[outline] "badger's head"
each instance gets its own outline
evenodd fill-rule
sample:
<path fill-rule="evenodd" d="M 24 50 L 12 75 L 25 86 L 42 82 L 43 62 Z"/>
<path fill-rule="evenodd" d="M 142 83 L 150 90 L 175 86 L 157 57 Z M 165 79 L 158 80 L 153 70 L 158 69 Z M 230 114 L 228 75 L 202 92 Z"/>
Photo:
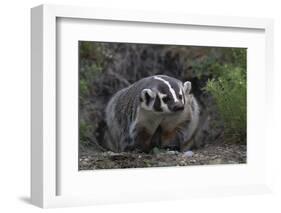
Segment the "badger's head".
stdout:
<path fill-rule="evenodd" d="M 166 113 L 164 114 L 177 113 L 183 111 L 189 95 L 191 88 L 191 82 L 187 81 L 183 83 L 177 79 L 162 75 L 157 76 L 152 76 L 153 80 L 150 83 L 152 84 L 148 88 L 142 89 L 140 99 L 141 107 L 146 110 L 158 113 Z"/>

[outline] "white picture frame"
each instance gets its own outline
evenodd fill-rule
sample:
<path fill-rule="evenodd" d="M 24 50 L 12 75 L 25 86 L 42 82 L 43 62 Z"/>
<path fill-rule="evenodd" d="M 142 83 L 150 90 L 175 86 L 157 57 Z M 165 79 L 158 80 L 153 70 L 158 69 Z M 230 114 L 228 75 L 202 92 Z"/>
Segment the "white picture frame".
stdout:
<path fill-rule="evenodd" d="M 33 204 L 44 208 L 51 207 L 85 205 L 122 202 L 137 202 L 147 200 L 181 199 L 191 197 L 220 195 L 246 194 L 270 192 L 271 181 L 270 161 L 268 160 L 269 152 L 262 153 L 261 147 L 266 147 L 270 150 L 269 134 L 271 122 L 270 110 L 265 110 L 265 106 L 270 109 L 272 102 L 272 97 L 269 91 L 272 89 L 273 67 L 273 21 L 269 19 L 246 18 L 236 17 L 223 17 L 152 12 L 146 11 L 127 11 L 107 9 L 66 6 L 42 5 L 31 9 L 31 41 L 32 71 L 31 136 L 31 200 Z M 108 187 L 96 188 L 94 193 L 85 193 L 93 188 L 77 185 L 77 180 L 70 171 L 64 171 L 64 161 L 61 157 L 61 149 L 65 146 L 57 144 L 58 136 L 57 126 L 58 116 L 58 102 L 61 97 L 57 94 L 60 82 L 57 77 L 58 62 L 58 24 L 60 19 L 75 20 L 99 20 L 101 25 L 107 21 L 122 23 L 149 24 L 156 26 L 165 26 L 166 30 L 171 31 L 178 26 L 182 27 L 191 26 L 231 32 L 237 30 L 244 30 L 261 32 L 262 36 L 257 39 L 261 46 L 260 61 L 262 68 L 249 66 L 260 70 L 260 75 L 257 79 L 249 78 L 250 86 L 250 110 L 254 113 L 249 113 L 250 119 L 254 117 L 255 113 L 265 113 L 260 119 L 266 126 L 256 126 L 249 129 L 266 130 L 258 132 L 258 137 L 249 139 L 263 138 L 255 150 L 248 146 L 248 155 L 250 159 L 246 166 L 234 167 L 227 166 L 216 168 L 212 166 L 202 169 L 198 167 L 187 168 L 143 169 L 132 170 L 102 171 L 95 173 L 84 173 L 80 180 L 90 182 L 95 175 L 98 181 L 109 181 L 119 177 L 121 187 L 116 187 L 112 184 L 108 184 Z M 152 183 L 159 176 L 167 179 L 180 177 L 177 185 L 173 186 L 161 181 L 157 184 L 148 186 L 141 184 L 137 189 L 132 189 L 133 182 L 128 179 L 133 177 L 139 180 L 151 177 Z M 222 171 L 230 174 L 238 174 L 235 178 L 240 179 L 235 181 L 230 179 L 226 181 L 214 180 L 215 184 L 199 184 L 200 177 L 210 174 L 210 179 L 215 178 L 211 174 L 216 170 L 220 175 Z M 259 107 L 253 107 L 256 100 L 251 94 L 258 87 L 256 82 L 263 82 L 264 87 L 260 87 L 261 99 L 265 101 Z M 263 162 L 259 166 L 252 162 L 259 157 Z M 66 193 L 60 193 L 60 184 L 65 184 Z M 69 150 L 63 149 L 67 156 L 72 156 L 71 147 Z M 193 185 L 183 185 L 184 181 L 189 178 Z M 69 177 L 68 183 L 61 175 Z M 81 193 L 69 193 L 73 191 L 79 191 L 81 187 Z M 120 181 L 120 175 L 126 177 Z M 210 44 L 220 46 L 217 42 Z M 241 174 L 241 178 L 237 178 Z"/>

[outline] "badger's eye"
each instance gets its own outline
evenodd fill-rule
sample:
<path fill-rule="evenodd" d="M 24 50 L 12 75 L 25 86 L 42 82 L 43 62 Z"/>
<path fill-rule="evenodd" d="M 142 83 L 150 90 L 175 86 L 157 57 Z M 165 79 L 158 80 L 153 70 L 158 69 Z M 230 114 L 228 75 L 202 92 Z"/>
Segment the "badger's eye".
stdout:
<path fill-rule="evenodd" d="M 167 103 L 169 101 L 169 97 L 167 96 L 165 97 L 162 98 L 162 99 L 164 103 Z"/>
<path fill-rule="evenodd" d="M 182 99 L 182 95 L 179 95 L 179 99 Z"/>

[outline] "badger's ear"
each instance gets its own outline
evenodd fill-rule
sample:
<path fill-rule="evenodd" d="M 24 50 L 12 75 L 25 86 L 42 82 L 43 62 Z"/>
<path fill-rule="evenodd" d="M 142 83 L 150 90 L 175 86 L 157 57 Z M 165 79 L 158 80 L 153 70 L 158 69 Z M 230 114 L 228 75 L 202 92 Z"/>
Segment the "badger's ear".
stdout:
<path fill-rule="evenodd" d="M 154 99 L 156 95 L 155 92 L 150 89 L 143 89 L 141 92 L 141 97 L 140 101 L 144 101 L 146 104 L 147 106 L 150 102 L 150 101 Z"/>
<path fill-rule="evenodd" d="M 186 81 L 184 84 L 184 90 L 185 94 L 189 94 L 191 90 L 191 82 L 190 81 Z"/>

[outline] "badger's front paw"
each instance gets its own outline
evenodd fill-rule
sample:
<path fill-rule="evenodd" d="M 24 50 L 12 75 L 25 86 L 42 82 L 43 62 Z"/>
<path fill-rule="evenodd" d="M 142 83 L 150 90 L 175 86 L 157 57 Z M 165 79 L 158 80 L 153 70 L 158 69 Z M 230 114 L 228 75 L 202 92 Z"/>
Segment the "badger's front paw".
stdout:
<path fill-rule="evenodd" d="M 173 131 L 169 131 L 169 132 L 167 131 L 163 132 L 162 136 L 161 137 L 161 148 L 166 149 L 177 151 L 181 150 L 180 149 L 180 140 L 178 135 L 176 131 L 175 130 Z"/>
<path fill-rule="evenodd" d="M 152 140 L 152 135 L 146 128 L 142 127 L 137 127 L 132 131 L 133 133 L 132 137 L 133 139 L 133 145 L 135 150 L 139 152 L 143 152 L 147 153 L 150 152 L 153 147 Z"/>

